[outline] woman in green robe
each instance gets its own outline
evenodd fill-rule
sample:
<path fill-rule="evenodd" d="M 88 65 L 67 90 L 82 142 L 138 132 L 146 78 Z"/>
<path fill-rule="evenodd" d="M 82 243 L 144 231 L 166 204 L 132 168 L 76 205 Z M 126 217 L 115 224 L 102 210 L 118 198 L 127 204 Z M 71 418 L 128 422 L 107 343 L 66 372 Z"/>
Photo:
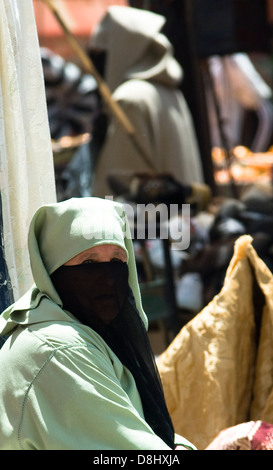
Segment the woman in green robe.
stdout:
<path fill-rule="evenodd" d="M 171 450 L 180 445 L 194 447 L 184 439 L 175 435 L 168 412 L 147 334 L 147 319 L 142 307 L 132 242 L 125 213 L 122 205 L 116 202 L 95 198 L 77 198 L 40 207 L 33 216 L 29 231 L 28 244 L 34 284 L 31 289 L 0 316 L 0 334 L 9 336 L 0 352 L 0 449 L 15 449 L 66 450 L 77 449 L 100 450 Z"/>

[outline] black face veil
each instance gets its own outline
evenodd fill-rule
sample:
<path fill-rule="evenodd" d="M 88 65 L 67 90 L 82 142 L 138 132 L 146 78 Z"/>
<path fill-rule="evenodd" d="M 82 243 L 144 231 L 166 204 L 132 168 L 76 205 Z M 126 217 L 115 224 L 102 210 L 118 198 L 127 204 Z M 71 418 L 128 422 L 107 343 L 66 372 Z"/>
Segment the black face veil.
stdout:
<path fill-rule="evenodd" d="M 174 448 L 174 429 L 166 405 L 159 375 L 144 324 L 137 310 L 134 298 L 128 283 L 128 267 L 126 263 L 118 262 L 105 262 L 99 263 L 75 265 L 71 266 L 62 266 L 51 275 L 51 279 L 63 303 L 63 308 L 69 311 L 83 323 L 97 332 L 105 341 L 121 361 L 130 371 L 134 378 L 141 398 L 145 419 L 153 430 L 169 447 Z"/>

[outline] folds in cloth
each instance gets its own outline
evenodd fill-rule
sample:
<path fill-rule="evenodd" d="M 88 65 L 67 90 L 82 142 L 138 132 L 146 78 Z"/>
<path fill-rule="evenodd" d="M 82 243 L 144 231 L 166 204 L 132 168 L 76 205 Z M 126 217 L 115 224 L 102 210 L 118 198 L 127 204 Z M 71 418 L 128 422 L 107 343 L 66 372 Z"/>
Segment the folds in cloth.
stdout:
<path fill-rule="evenodd" d="M 157 360 L 168 408 L 174 424 L 175 432 L 184 436 L 196 445 L 198 449 L 205 449 L 221 430 L 252 420 L 262 420 L 273 424 L 273 275 L 257 254 L 252 245 L 252 237 L 245 235 L 237 240 L 234 247 L 234 253 L 226 273 L 222 289 L 203 310 L 184 326 L 170 345 Z"/>

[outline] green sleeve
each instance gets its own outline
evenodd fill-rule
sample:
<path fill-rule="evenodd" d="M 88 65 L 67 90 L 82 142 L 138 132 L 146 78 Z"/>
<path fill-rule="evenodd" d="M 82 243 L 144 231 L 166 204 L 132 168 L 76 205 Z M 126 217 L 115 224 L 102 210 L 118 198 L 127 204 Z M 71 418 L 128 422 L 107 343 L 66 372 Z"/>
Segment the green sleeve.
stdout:
<path fill-rule="evenodd" d="M 101 350 L 91 347 L 79 347 L 74 347 L 59 349 L 48 359 L 33 381 L 26 396 L 21 422 L 19 436 L 21 449 L 30 449 L 67 450 L 72 449 L 109 450 L 171 450 L 160 438 L 156 436 L 133 404 L 129 396 L 135 397 L 133 378 L 129 373 L 127 390 L 122 387 L 110 357 Z"/>

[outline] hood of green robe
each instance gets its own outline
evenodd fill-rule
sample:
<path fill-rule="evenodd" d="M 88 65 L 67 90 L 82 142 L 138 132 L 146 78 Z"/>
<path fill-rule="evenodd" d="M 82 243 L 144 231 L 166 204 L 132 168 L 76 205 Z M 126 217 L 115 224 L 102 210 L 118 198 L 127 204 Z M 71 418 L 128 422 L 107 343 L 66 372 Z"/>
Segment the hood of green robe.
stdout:
<path fill-rule="evenodd" d="M 92 197 L 90 198 L 74 198 L 61 202 L 40 207 L 35 213 L 30 224 L 28 240 L 28 246 L 33 277 L 35 284 L 25 295 L 3 312 L 0 318 L 0 335 L 10 334 L 17 325 L 29 325 L 40 322 L 53 321 L 78 321 L 73 315 L 62 309 L 62 302 L 50 279 L 50 275 L 58 268 L 70 259 L 88 248 L 104 244 L 113 244 L 125 249 L 128 257 L 129 283 L 135 298 L 137 308 L 147 329 L 147 318 L 142 307 L 133 247 L 127 218 L 123 206 L 115 201 Z"/>
<path fill-rule="evenodd" d="M 93 31 L 89 46 L 91 50 L 94 49 L 106 51 L 107 55 L 107 59 L 105 69 L 105 79 L 112 92 L 121 84 L 125 81 L 131 79 L 149 80 L 171 87 L 177 87 L 181 81 L 183 73 L 181 67 L 173 56 L 173 48 L 166 36 L 162 35 L 160 32 L 166 20 L 163 16 L 144 10 L 123 6 L 110 6 L 106 14 L 102 20 Z"/>

